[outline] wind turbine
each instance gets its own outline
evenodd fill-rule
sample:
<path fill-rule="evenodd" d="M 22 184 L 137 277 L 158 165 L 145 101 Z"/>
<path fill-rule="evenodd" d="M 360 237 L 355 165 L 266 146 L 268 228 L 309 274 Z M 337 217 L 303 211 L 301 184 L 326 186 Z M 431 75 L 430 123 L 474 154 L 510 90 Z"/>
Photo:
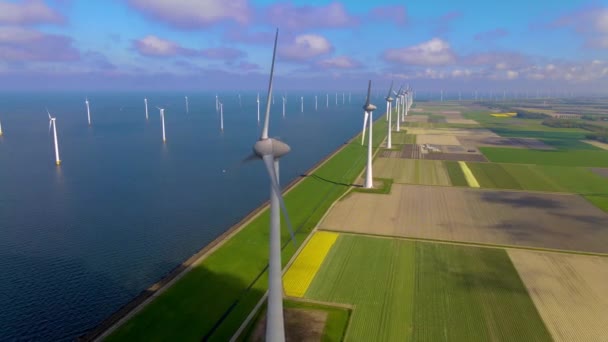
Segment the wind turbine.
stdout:
<path fill-rule="evenodd" d="M 147 98 L 144 98 L 145 110 L 146 120 L 149 120 L 148 109 L 148 103 Z"/>
<path fill-rule="evenodd" d="M 1 122 L 0 123 L 0 136 L 3 136 L 3 132 Z"/>
<path fill-rule="evenodd" d="M 185 96 L 185 100 L 186 112 L 188 115 L 189 111 L 189 105 L 188 98 L 189 97 Z"/>
<path fill-rule="evenodd" d="M 53 130 L 54 138 L 54 144 L 55 150 L 56 164 L 57 166 L 61 165 L 61 162 L 59 154 L 59 150 L 57 134 L 56 125 L 56 118 L 51 116 L 51 115 L 47 108 L 47 112 L 49 119 L 49 134 L 52 126 Z"/>
<path fill-rule="evenodd" d="M 393 93 L 396 97 L 396 104 L 397 126 L 396 131 L 399 132 L 400 132 L 400 122 L 402 97 L 401 95 L 402 93 L 402 87 L 401 85 L 398 92 L 394 92 L 393 90 Z"/>
<path fill-rule="evenodd" d="M 315 95 L 315 111 L 317 111 L 318 107 L 317 95 Z"/>
<path fill-rule="evenodd" d="M 216 112 L 219 112 L 219 101 L 217 93 L 215 97 L 215 102 Z"/>
<path fill-rule="evenodd" d="M 391 94 L 393 86 L 393 82 L 391 82 L 391 86 L 390 86 L 388 94 L 386 98 L 387 111 L 388 125 L 387 146 L 388 150 L 392 148 L 392 123 L 391 104 L 393 100 L 391 96 Z"/>
<path fill-rule="evenodd" d="M 257 95 L 257 100 L 256 98 L 257 104 L 257 120 L 259 126 L 260 120 L 260 105 L 259 92 Z"/>
<path fill-rule="evenodd" d="M 90 109 L 88 98 L 85 98 L 85 103 L 87 111 L 88 123 L 89 126 L 91 126 L 91 122 Z"/>
<path fill-rule="evenodd" d="M 283 118 L 285 118 L 285 108 L 286 102 L 286 98 L 283 94 L 282 99 L 282 110 Z"/>
<path fill-rule="evenodd" d="M 239 93 L 238 92 L 239 106 L 242 107 L 241 94 Z"/>
<path fill-rule="evenodd" d="M 372 146 L 373 138 L 372 140 L 373 124 L 373 112 L 377 107 L 370 103 L 371 87 L 371 80 L 369 80 L 368 87 L 367 97 L 366 102 L 363 108 L 365 112 L 365 117 L 369 119 L 369 134 L 368 143 L 367 164 L 365 181 L 364 186 L 366 188 L 373 188 L 372 160 Z"/>
<path fill-rule="evenodd" d="M 166 143 L 165 125 L 164 112 L 165 108 L 156 107 L 159 109 L 160 113 L 162 130 L 162 135 L 163 143 Z"/>
<path fill-rule="evenodd" d="M 222 133 L 224 130 L 224 125 L 223 108 L 223 103 L 221 102 L 219 102 L 220 114 L 220 129 Z"/>
<path fill-rule="evenodd" d="M 301 96 L 301 111 L 303 114 L 303 96 Z"/>
<path fill-rule="evenodd" d="M 349 92 L 349 98 L 348 96 L 349 102 L 350 105 L 351 103 L 351 92 Z"/>
<path fill-rule="evenodd" d="M 328 97 L 328 93 L 326 93 L 326 106 L 328 109 L 328 104 L 329 102 Z"/>
<path fill-rule="evenodd" d="M 345 95 L 344 91 L 342 95 L 343 105 L 345 104 Z"/>
<path fill-rule="evenodd" d="M 338 104 L 338 94 L 336 91 L 335 96 L 335 103 L 337 107 Z"/>
<path fill-rule="evenodd" d="M 279 159 L 288 153 L 291 149 L 288 145 L 277 139 L 269 137 L 270 99 L 272 92 L 272 86 L 278 34 L 277 28 L 274 45 L 267 99 L 265 117 L 263 128 L 260 138 L 253 147 L 255 157 L 262 159 L 264 163 L 269 176 L 271 185 L 270 192 L 270 247 L 268 273 L 269 278 L 266 329 L 265 340 L 271 342 L 283 342 L 285 338 L 283 311 L 283 293 L 281 255 L 281 249 L 280 210 L 283 210 L 292 240 L 295 244 L 293 232 L 279 186 Z"/>

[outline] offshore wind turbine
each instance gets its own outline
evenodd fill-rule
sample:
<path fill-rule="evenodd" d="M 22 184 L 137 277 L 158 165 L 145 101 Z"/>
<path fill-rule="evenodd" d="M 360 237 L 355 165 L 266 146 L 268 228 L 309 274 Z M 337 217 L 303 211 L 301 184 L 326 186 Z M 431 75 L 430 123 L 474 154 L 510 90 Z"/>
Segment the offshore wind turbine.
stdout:
<path fill-rule="evenodd" d="M 257 121 L 259 125 L 260 122 L 260 101 L 259 94 L 258 92 L 256 101 L 257 103 Z"/>
<path fill-rule="evenodd" d="M 268 296 L 266 330 L 265 340 L 271 342 L 283 342 L 285 338 L 283 311 L 283 294 L 281 254 L 281 231 L 280 227 L 281 221 L 280 215 L 283 210 L 292 240 L 295 244 L 293 232 L 282 196 L 279 183 L 279 159 L 290 152 L 290 147 L 279 139 L 269 138 L 270 100 L 272 92 L 272 86 L 278 34 L 278 29 L 275 38 L 268 90 L 265 118 L 260 138 L 253 147 L 255 157 L 262 159 L 270 179 L 270 229 L 268 278 Z"/>
<path fill-rule="evenodd" d="M 386 114 L 388 119 L 388 126 L 387 143 L 387 147 L 388 149 L 392 148 L 392 121 L 391 104 L 393 100 L 391 96 L 392 89 L 393 87 L 393 82 L 391 82 L 391 86 L 390 86 L 388 94 L 386 98 L 387 112 Z"/>
<path fill-rule="evenodd" d="M 315 95 L 315 111 L 317 111 L 318 107 L 317 95 Z"/>
<path fill-rule="evenodd" d="M 219 101 L 217 93 L 215 97 L 215 102 L 216 112 L 219 112 Z"/>
<path fill-rule="evenodd" d="M 164 108 L 156 107 L 159 109 L 160 113 L 162 130 L 162 137 L 163 143 L 166 143 L 165 123 Z"/>
<path fill-rule="evenodd" d="M 368 144 L 367 163 L 365 180 L 364 187 L 367 188 L 373 188 L 372 160 L 372 152 L 373 138 L 372 134 L 373 130 L 373 112 L 377 107 L 370 103 L 371 87 L 371 80 L 369 80 L 368 87 L 367 97 L 366 102 L 363 108 L 369 121 L 369 133 Z"/>
<path fill-rule="evenodd" d="M 242 94 L 238 93 L 239 106 L 242 107 L 241 95 Z"/>
<path fill-rule="evenodd" d="M 338 104 L 338 94 L 336 91 L 335 96 L 335 103 L 337 107 Z"/>
<path fill-rule="evenodd" d="M 185 100 L 186 112 L 188 115 L 189 111 L 189 105 L 188 98 L 189 97 L 185 96 Z"/>
<path fill-rule="evenodd" d="M 328 97 L 328 93 L 326 93 L 326 107 L 328 108 L 329 101 Z"/>
<path fill-rule="evenodd" d="M 351 103 L 351 92 L 349 92 L 349 98 L 348 96 L 349 102 L 350 105 Z"/>
<path fill-rule="evenodd" d="M 343 91 L 342 95 L 343 105 L 345 104 L 345 94 Z"/>
<path fill-rule="evenodd" d="M 88 123 L 89 126 L 91 126 L 91 122 L 90 109 L 88 98 L 85 98 L 85 103 L 87 111 Z"/>
<path fill-rule="evenodd" d="M 56 164 L 57 166 L 61 165 L 61 162 L 59 154 L 59 150 L 57 134 L 56 125 L 56 118 L 51 116 L 51 115 L 47 108 L 47 112 L 49 119 L 49 134 L 52 126 L 53 130 L 54 141 L 55 153 Z"/>
<path fill-rule="evenodd" d="M 282 99 L 282 113 L 284 119 L 285 117 L 285 108 L 286 102 L 286 98 L 283 94 Z"/>
<path fill-rule="evenodd" d="M 219 103 L 220 111 L 220 129 L 222 133 L 224 130 L 224 125 L 223 108 L 223 103 L 221 102 Z"/>
<path fill-rule="evenodd" d="M 148 103 L 147 98 L 144 98 L 145 112 L 146 120 L 149 120 L 148 109 Z"/>
<path fill-rule="evenodd" d="M 303 96 L 301 96 L 301 111 L 303 114 Z"/>
<path fill-rule="evenodd" d="M 0 136 L 3 136 L 3 132 L 1 122 L 0 123 Z"/>

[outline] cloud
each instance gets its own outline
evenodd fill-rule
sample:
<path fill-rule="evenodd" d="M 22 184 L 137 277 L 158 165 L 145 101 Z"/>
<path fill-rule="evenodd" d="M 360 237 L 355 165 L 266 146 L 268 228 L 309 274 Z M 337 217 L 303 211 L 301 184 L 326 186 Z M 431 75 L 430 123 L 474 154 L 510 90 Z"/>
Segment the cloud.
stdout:
<path fill-rule="evenodd" d="M 228 1 L 224 0 L 127 0 L 130 5 L 144 14 L 152 18 L 181 29 L 196 29 L 205 28 L 220 21 L 233 21 L 241 24 L 245 24 L 249 22 L 251 15 L 249 5 L 247 0 L 232 0 Z"/>
<path fill-rule="evenodd" d="M 330 58 L 319 61 L 317 65 L 323 68 L 329 69 L 333 68 L 340 69 L 349 69 L 358 68 L 360 65 L 360 63 L 346 56 L 337 56 L 339 57 Z"/>
<path fill-rule="evenodd" d="M 608 8 L 593 5 L 586 7 L 560 17 L 555 20 L 548 25 L 549 28 L 571 28 L 583 38 L 585 47 L 600 49 L 608 49 Z"/>
<path fill-rule="evenodd" d="M 212 59 L 233 60 L 248 56 L 244 51 L 232 48 L 222 47 L 217 48 L 210 48 L 204 49 L 200 51 L 200 55 L 207 58 Z"/>
<path fill-rule="evenodd" d="M 478 33 L 474 36 L 474 39 L 478 41 L 488 42 L 492 42 L 501 38 L 508 36 L 508 31 L 502 28 L 498 28 L 496 29 L 482 32 Z"/>
<path fill-rule="evenodd" d="M 381 6 L 373 8 L 370 12 L 370 16 L 372 20 L 377 20 L 384 21 L 386 20 L 391 21 L 397 25 L 405 25 L 407 22 L 407 16 L 406 7 L 399 5 L 389 5 L 385 6 Z"/>
<path fill-rule="evenodd" d="M 290 60 L 304 60 L 330 53 L 333 49 L 332 45 L 325 37 L 314 34 L 303 34 L 295 37 L 294 41 L 286 44 L 279 49 L 280 55 Z"/>
<path fill-rule="evenodd" d="M 296 31 L 300 31 L 309 29 L 353 27 L 359 24 L 359 20 L 347 13 L 343 4 L 336 2 L 323 6 L 310 6 L 312 5 L 297 6 L 290 2 L 286 3 L 279 3 L 271 5 L 267 10 L 266 17 L 266 21 L 278 27 Z"/>
<path fill-rule="evenodd" d="M 460 63 L 464 65 L 475 66 L 487 66 L 502 70 L 509 68 L 521 67 L 530 64 L 530 58 L 516 52 L 487 52 L 483 53 L 476 53 L 464 56 L 460 59 Z"/>
<path fill-rule="evenodd" d="M 181 47 L 180 45 L 174 42 L 160 38 L 154 35 L 149 35 L 141 39 L 133 41 L 133 47 L 141 54 L 146 56 L 165 57 L 183 55 L 191 56 L 195 54 L 194 50 Z"/>
<path fill-rule="evenodd" d="M 0 60 L 9 61 L 72 61 L 80 59 L 80 54 L 78 50 L 72 46 L 72 39 L 66 36 L 43 33 L 35 30 L 19 27 L 5 26 L 0 28 Z"/>
<path fill-rule="evenodd" d="M 517 79 L 519 76 L 519 72 L 511 70 L 508 70 L 506 73 L 506 75 L 507 79 L 512 80 Z"/>
<path fill-rule="evenodd" d="M 245 52 L 237 49 L 225 47 L 209 48 L 198 50 L 184 47 L 175 42 L 160 38 L 154 35 L 149 35 L 145 37 L 132 42 L 133 48 L 142 55 L 152 57 L 174 57 L 178 56 L 195 57 L 201 57 L 209 59 L 215 59 L 227 61 L 231 61 L 248 56 Z"/>
<path fill-rule="evenodd" d="M 223 39 L 230 42 L 238 42 L 250 44 L 270 44 L 273 42 L 275 33 L 270 31 L 263 31 L 251 32 L 241 28 L 228 30 L 224 34 Z"/>
<path fill-rule="evenodd" d="M 19 25 L 46 24 L 60 24 L 65 22 L 65 18 L 61 15 L 50 8 L 41 0 L 23 0 L 25 1 L 13 2 L 0 2 L 0 24 Z"/>
<path fill-rule="evenodd" d="M 450 64 L 456 61 L 456 57 L 449 44 L 445 41 L 439 38 L 434 38 L 429 41 L 416 45 L 408 47 L 395 49 L 388 49 L 383 53 L 383 57 L 386 61 L 409 65 L 445 65 Z"/>

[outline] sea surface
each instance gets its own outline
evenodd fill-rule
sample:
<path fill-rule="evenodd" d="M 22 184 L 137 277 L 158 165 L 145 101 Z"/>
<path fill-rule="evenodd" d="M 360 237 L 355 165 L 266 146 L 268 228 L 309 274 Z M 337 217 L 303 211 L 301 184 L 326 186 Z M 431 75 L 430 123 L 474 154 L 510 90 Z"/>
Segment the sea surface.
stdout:
<path fill-rule="evenodd" d="M 215 110 L 215 93 L 0 93 L 0 120 L 5 134 L 0 139 L 0 340 L 29 340 L 48 341 L 71 340 L 89 330 L 268 199 L 269 181 L 261 161 L 243 163 L 261 133 L 257 120 L 256 93 L 242 93 L 240 102 L 237 93 L 219 93 L 224 106 L 225 131 L 219 132 L 219 114 Z M 314 95 L 288 93 L 286 116 L 282 117 L 281 97 L 277 95 L 272 109 L 270 135 L 288 143 L 293 151 L 281 160 L 281 184 L 287 184 L 336 149 L 362 129 L 364 94 L 352 94 L 352 103 L 335 103 L 335 93 L 326 108 L 325 94 L 319 96 L 318 110 L 314 111 Z M 56 117 L 62 165 L 55 166 L 53 140 L 45 107 Z M 155 106 L 165 107 L 167 143 L 162 143 L 159 110 Z M 88 127 L 84 99 L 90 100 L 92 125 Z M 145 117 L 143 97 L 149 98 L 149 121 Z M 376 98 L 377 116 L 385 106 L 381 98 Z M 300 112 L 299 95 L 305 96 L 304 113 Z M 185 107 L 185 94 L 189 99 L 189 113 Z M 263 118 L 265 99 L 261 99 L 261 114 Z"/>

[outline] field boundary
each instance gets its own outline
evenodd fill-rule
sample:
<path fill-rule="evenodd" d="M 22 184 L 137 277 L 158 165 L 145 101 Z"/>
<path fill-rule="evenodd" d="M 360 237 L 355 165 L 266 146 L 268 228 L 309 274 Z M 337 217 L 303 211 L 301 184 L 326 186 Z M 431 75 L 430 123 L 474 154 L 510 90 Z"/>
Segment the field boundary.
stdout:
<path fill-rule="evenodd" d="M 394 239 L 413 241 L 418 241 L 432 243 L 458 245 L 486 248 L 499 249 L 507 249 L 526 250 L 543 252 L 561 254 L 604 257 L 608 257 L 608 253 L 600 253 L 565 250 L 545 248 L 527 246 L 507 245 L 460 241 L 456 241 L 425 238 L 407 237 L 392 235 L 387 235 L 367 233 L 360 233 L 334 230 L 326 228 L 318 228 L 319 231 L 325 231 L 337 233 L 345 235 L 366 236 L 375 238 Z"/>

